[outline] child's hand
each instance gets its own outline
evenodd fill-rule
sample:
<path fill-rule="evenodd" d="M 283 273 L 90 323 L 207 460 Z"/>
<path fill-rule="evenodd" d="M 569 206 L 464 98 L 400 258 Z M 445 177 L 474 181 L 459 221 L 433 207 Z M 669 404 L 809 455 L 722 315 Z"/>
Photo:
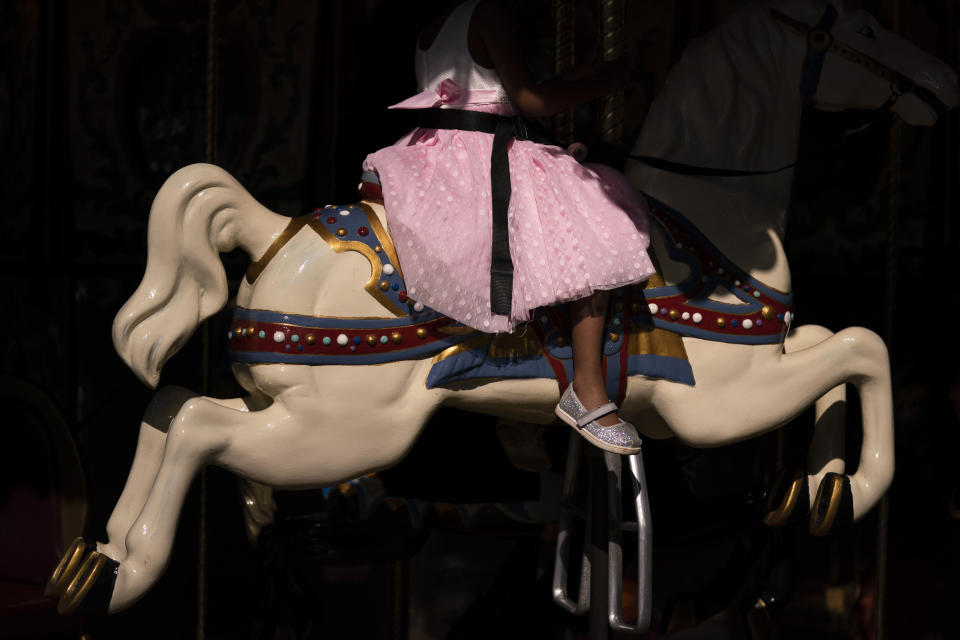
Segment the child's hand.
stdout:
<path fill-rule="evenodd" d="M 587 158 L 588 152 L 587 146 L 580 142 L 575 142 L 567 147 L 567 150 L 574 158 L 578 162 L 582 163 Z"/>

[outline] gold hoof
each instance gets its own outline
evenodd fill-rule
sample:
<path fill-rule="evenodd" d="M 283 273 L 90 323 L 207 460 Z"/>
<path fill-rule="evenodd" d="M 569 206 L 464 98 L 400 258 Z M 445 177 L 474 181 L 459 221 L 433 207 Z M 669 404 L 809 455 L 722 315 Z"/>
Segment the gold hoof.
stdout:
<path fill-rule="evenodd" d="M 60 559 L 50 576 L 44 590 L 44 595 L 48 597 L 57 597 L 63 594 L 68 585 L 79 569 L 87 553 L 87 545 L 82 537 L 78 537 L 71 544 Z"/>
<path fill-rule="evenodd" d="M 767 525 L 773 527 L 784 526 L 790 522 L 802 497 L 807 495 L 807 474 L 798 467 L 791 472 L 785 468 L 774 482 L 767 505 L 769 511 L 762 521 Z M 779 498 L 779 505 L 773 504 Z"/>
<path fill-rule="evenodd" d="M 93 550 L 86 558 L 74 577 L 70 581 L 58 603 L 58 612 L 62 615 L 72 615 L 83 602 L 97 581 L 104 569 L 110 562 L 109 557 Z"/>
<path fill-rule="evenodd" d="M 836 528 L 852 524 L 853 518 L 852 492 L 849 479 L 844 475 L 829 472 L 820 483 L 810 516 L 809 530 L 811 535 L 818 536 L 825 536 Z"/>

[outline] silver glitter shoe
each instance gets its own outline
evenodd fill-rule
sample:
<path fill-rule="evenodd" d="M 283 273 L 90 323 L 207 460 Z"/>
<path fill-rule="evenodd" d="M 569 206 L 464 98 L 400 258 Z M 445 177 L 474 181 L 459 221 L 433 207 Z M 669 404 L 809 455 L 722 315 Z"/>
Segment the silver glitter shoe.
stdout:
<path fill-rule="evenodd" d="M 602 426 L 595 421 L 605 415 L 616 412 L 618 408 L 615 403 L 610 402 L 588 411 L 578 399 L 571 383 L 563 393 L 555 411 L 558 417 L 577 431 L 591 443 L 604 450 L 615 453 L 629 455 L 641 452 L 641 440 L 634 426 L 622 420 L 618 424 L 611 426 Z"/>

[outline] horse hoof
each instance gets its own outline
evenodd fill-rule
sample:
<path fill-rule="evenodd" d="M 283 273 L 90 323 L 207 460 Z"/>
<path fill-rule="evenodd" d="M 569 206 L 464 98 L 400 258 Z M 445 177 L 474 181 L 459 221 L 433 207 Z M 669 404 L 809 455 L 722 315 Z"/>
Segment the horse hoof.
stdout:
<path fill-rule="evenodd" d="M 807 475 L 805 471 L 799 468 L 790 469 L 784 468 L 778 475 L 772 486 L 767 503 L 768 512 L 762 521 L 767 525 L 773 527 L 783 526 L 797 519 L 797 506 L 802 504 L 801 508 L 804 512 L 809 504 L 809 493 Z"/>
<path fill-rule="evenodd" d="M 824 536 L 836 529 L 848 526 L 853 523 L 853 503 L 852 490 L 849 478 L 844 475 L 832 472 L 825 475 L 818 489 L 810 515 L 810 533 L 815 536 Z"/>
<path fill-rule="evenodd" d="M 84 561 L 82 565 L 68 585 L 58 604 L 58 612 L 63 615 L 78 614 L 88 616 L 101 616 L 109 613 L 109 605 L 119 567 L 119 563 L 96 551 L 92 551 Z"/>
<path fill-rule="evenodd" d="M 52 572 L 45 586 L 44 597 L 58 597 L 62 595 L 82 564 L 88 553 L 95 550 L 95 544 L 86 541 L 81 537 L 77 537 L 67 549 Z"/>

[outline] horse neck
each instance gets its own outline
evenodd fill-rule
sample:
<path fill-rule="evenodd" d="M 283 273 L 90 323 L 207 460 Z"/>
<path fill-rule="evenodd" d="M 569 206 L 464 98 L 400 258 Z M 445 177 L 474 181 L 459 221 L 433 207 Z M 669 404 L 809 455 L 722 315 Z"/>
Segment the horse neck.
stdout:
<path fill-rule="evenodd" d="M 761 6 L 740 12 L 712 32 L 691 45 L 669 75 L 666 86 L 650 108 L 634 153 L 692 165 L 739 170 L 774 170 L 792 163 L 796 155 L 801 107 L 795 86 L 800 61 L 790 60 L 780 31 L 771 27 L 767 6 Z M 670 205 L 696 224 L 731 260 L 751 272 L 770 271 L 773 253 L 782 253 L 780 246 L 757 247 L 755 243 L 779 245 L 785 230 L 785 219 L 793 176 L 792 168 L 764 176 L 716 177 L 681 175 L 635 163 L 627 170 L 633 184 L 642 191 Z M 775 277 L 781 286 L 788 284 L 789 274 Z"/>

